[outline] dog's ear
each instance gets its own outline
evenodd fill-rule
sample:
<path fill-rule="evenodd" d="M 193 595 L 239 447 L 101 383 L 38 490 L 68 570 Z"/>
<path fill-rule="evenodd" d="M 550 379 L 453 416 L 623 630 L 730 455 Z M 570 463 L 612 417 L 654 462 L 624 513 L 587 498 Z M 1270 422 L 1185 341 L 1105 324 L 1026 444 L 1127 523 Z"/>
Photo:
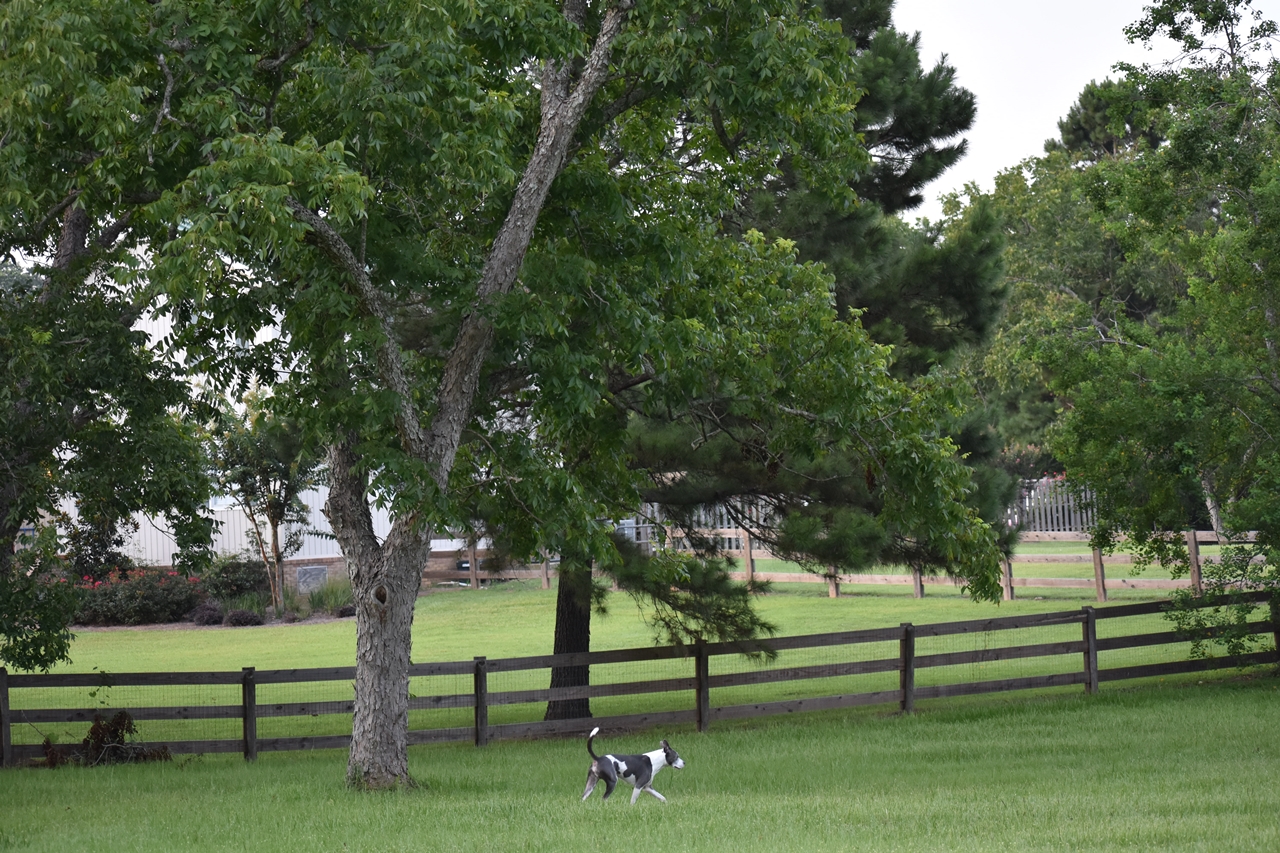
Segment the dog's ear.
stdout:
<path fill-rule="evenodd" d="M 663 739 L 662 741 L 661 739 L 661 746 L 665 749 L 670 749 L 669 742 L 668 744 L 667 740 Z"/>

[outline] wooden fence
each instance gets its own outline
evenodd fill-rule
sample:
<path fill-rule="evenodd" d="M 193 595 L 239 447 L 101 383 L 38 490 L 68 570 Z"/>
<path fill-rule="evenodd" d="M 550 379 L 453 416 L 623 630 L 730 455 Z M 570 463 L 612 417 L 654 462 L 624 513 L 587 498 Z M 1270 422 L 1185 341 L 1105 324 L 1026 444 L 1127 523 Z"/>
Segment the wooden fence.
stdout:
<path fill-rule="evenodd" d="M 469 691 L 410 697 L 410 709 L 470 709 L 468 725 L 410 730 L 409 744 L 468 740 L 481 747 L 492 740 L 584 733 L 586 720 L 491 722 L 491 709 L 559 700 L 667 694 L 686 697 L 679 709 L 596 716 L 590 724 L 617 730 L 692 723 L 705 732 L 714 721 L 870 705 L 894 705 L 910 713 L 918 700 L 1073 685 L 1095 694 L 1102 682 L 1279 662 L 1276 648 L 1230 657 L 1197 657 L 1100 667 L 1099 654 L 1187 643 L 1192 638 L 1169 629 L 1099 635 L 1099 623 L 1115 624 L 1118 630 L 1151 629 L 1151 616 L 1165 612 L 1169 602 L 1147 603 L 935 624 L 914 625 L 775 639 L 769 642 L 779 659 L 739 671 L 712 674 L 712 661 L 742 661 L 739 648 L 726 644 L 655 647 L 577 654 L 414 664 L 410 677 L 460 676 L 472 687 Z M 0 743 L 5 767 L 38 758 L 44 753 L 37 743 L 13 744 L 12 728 L 26 724 L 85 723 L 119 708 L 33 708 L 15 700 L 26 691 L 59 688 L 222 686 L 224 690 L 239 687 L 239 703 L 125 707 L 137 721 L 239 720 L 239 738 L 153 741 L 175 753 L 241 752 L 250 761 L 260 752 L 349 746 L 350 734 L 261 738 L 258 723 L 265 718 L 352 715 L 353 701 L 259 702 L 257 690 L 264 685 L 354 681 L 354 667 L 258 671 L 250 666 L 239 671 L 159 673 L 10 674 L 0 667 Z M 674 668 L 675 677 L 614 682 L 553 689 L 490 690 L 495 676 L 582 665 L 595 667 L 659 660 Z M 940 668 L 1034 659 L 1051 659 L 1046 672 L 1009 678 L 928 679 L 939 683 L 917 684 L 918 676 Z M 791 682 L 819 685 L 802 697 L 712 705 L 712 690 L 737 699 L 759 697 L 764 686 Z M 1280 599 L 1261 592 L 1251 595 L 1256 602 L 1270 602 L 1270 620 L 1249 623 L 1248 632 L 1268 635 L 1280 647 Z M 803 649 L 845 653 L 845 660 L 807 665 L 779 665 L 788 653 Z M 977 639 L 975 647 L 931 654 L 919 644 L 944 637 Z M 822 691 L 821 678 L 838 687 L 854 686 L 850 678 L 879 675 L 881 689 Z M 1035 644 L 999 645 L 1000 631 L 1046 631 Z M 847 659 L 860 647 L 870 655 L 864 659 Z"/>
<path fill-rule="evenodd" d="M 1218 544 L 1220 538 L 1212 531 L 1187 531 L 1185 535 L 1190 559 L 1189 577 L 1181 579 L 1106 577 L 1106 565 L 1132 565 L 1133 557 L 1126 554 L 1104 555 L 1095 548 L 1091 554 L 1040 554 L 1016 555 L 1004 563 L 1002 575 L 1003 596 L 1005 600 L 1015 600 L 1017 587 L 1094 589 L 1098 602 L 1107 602 L 1109 589 L 1168 590 L 1187 588 L 1201 589 L 1201 572 L 1204 561 L 1199 552 L 1199 544 Z M 830 597 L 838 597 L 841 585 L 913 585 L 916 598 L 924 598 L 926 586 L 953 586 L 958 582 L 946 576 L 929 576 L 919 572 L 908 574 L 822 574 L 807 572 L 761 572 L 756 570 L 750 534 L 743 530 L 725 528 L 712 531 L 723 540 L 736 536 L 736 541 L 743 544 L 736 551 L 744 570 L 729 573 L 734 581 L 766 581 L 774 583 L 825 583 Z M 546 560 L 539 567 L 488 572 L 480 568 L 473 548 L 468 571 L 423 571 L 424 589 L 430 589 L 432 582 L 451 581 L 474 589 L 484 580 L 540 580 L 544 590 L 558 574 Z M 1015 576 L 1014 567 L 1070 563 L 1092 564 L 1093 578 L 1048 578 Z M 1028 531 L 1021 534 L 1022 543 L 1084 543 L 1090 541 L 1090 534 L 1071 531 Z"/>

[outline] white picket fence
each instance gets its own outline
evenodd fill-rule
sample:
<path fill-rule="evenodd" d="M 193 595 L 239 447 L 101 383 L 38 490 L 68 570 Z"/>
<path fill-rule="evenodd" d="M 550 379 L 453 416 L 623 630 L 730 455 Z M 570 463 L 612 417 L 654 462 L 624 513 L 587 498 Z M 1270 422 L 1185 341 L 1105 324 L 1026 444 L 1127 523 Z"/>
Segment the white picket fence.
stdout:
<path fill-rule="evenodd" d="M 1047 477 L 1042 479 L 1024 481 L 1022 491 L 1018 501 L 1009 509 L 1007 519 L 1011 527 L 1019 527 L 1026 532 L 1084 532 L 1093 526 L 1093 512 L 1081 507 L 1062 479 Z"/>
<path fill-rule="evenodd" d="M 1079 506 L 1061 480 L 1045 478 L 1025 483 L 1020 499 L 1009 511 L 1008 522 L 1030 532 L 1083 532 L 1092 525 L 1092 514 Z M 178 549 L 172 533 L 162 519 L 136 514 L 138 529 L 128 536 L 123 550 L 131 557 L 152 565 L 171 565 Z M 309 521 L 301 550 L 294 556 L 295 560 L 338 558 L 341 552 L 321 509 L 327 497 L 327 489 L 321 487 L 303 494 L 302 499 L 308 508 Z M 249 522 L 238 504 L 222 503 L 211 510 L 219 526 L 214 538 L 214 548 L 217 553 L 238 554 L 252 547 Z M 634 536 L 637 542 L 648 543 L 653 537 L 652 525 L 644 516 L 620 521 L 619 528 Z M 733 527 L 722 511 L 708 513 L 703 520 L 707 529 L 721 531 L 721 535 L 738 535 L 736 528 L 727 534 L 721 530 Z M 392 520 L 385 509 L 371 507 L 375 533 L 381 538 L 389 532 Z M 433 552 L 456 551 L 466 547 L 465 539 L 441 538 L 433 542 Z M 720 543 L 727 550 L 736 551 L 744 547 L 738 540 Z M 649 519 L 657 514 L 650 511 Z"/>

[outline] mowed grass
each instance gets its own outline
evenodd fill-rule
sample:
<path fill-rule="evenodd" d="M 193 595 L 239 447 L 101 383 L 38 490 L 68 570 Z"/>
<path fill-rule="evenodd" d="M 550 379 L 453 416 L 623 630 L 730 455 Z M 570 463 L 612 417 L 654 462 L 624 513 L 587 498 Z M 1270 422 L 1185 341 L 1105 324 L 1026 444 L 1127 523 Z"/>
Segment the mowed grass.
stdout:
<path fill-rule="evenodd" d="M 252 766 L 233 756 L 212 756 L 160 765 L 0 772 L 0 850 L 27 851 L 556 851 L 777 851 L 1280 850 L 1274 793 L 1280 785 L 1280 696 L 1270 675 L 1106 689 L 1100 696 L 1002 697 L 927 703 L 911 718 L 880 711 L 837 712 L 753 721 L 698 734 L 686 728 L 606 737 L 597 746 L 618 752 L 652 749 L 666 736 L 687 762 L 686 770 L 662 770 L 655 785 L 669 800 L 666 806 L 647 796 L 632 808 L 624 785 L 609 802 L 579 802 L 587 762 L 582 739 L 410 748 L 411 771 L 423 786 L 413 791 L 374 795 L 348 791 L 342 783 L 346 755 L 341 751 L 265 754 Z"/>
<path fill-rule="evenodd" d="M 118 672 L 230 670 L 248 666 L 264 669 L 353 665 L 356 620 L 344 619 L 247 628 L 172 626 L 100 629 L 78 628 L 70 663 L 54 668 L 54 672 Z M 757 609 L 786 636 L 891 626 L 906 622 L 920 624 L 1074 609 L 1095 603 L 1093 589 L 1018 589 L 1018 600 L 996 604 L 972 602 L 957 586 L 927 586 L 925 599 L 913 599 L 910 586 L 841 584 L 841 597 L 830 600 L 825 583 L 775 583 L 774 593 L 757 598 Z M 490 658 L 548 654 L 552 651 L 555 589 L 542 590 L 536 581 L 499 582 L 483 589 L 438 591 L 418 598 L 413 629 L 413 660 L 417 662 L 468 660 L 481 654 Z M 607 614 L 592 619 L 592 650 L 652 646 L 655 636 L 632 599 L 616 592 L 609 597 Z M 1112 596 L 1118 603 L 1164 598 L 1160 591 L 1118 590 Z"/>
<path fill-rule="evenodd" d="M 331 621 L 255 628 L 159 628 L 82 630 L 72 649 L 73 661 L 59 670 L 103 673 L 232 670 L 251 665 L 259 670 L 344 666 L 353 664 L 354 620 Z M 499 583 L 488 589 L 441 592 L 418 599 L 414 631 L 414 661 L 467 660 L 478 654 L 493 658 L 550 653 L 552 644 L 555 592 L 533 583 Z M 784 636 L 897 625 L 906 620 L 918 624 L 1078 608 L 1091 600 L 1083 594 L 1025 598 L 997 605 L 972 603 L 953 586 L 931 587 L 925 600 L 912 599 L 909 588 L 878 587 L 863 591 L 847 585 L 840 599 L 828 599 L 825 584 L 780 584 L 757 604 Z M 14 709 L 239 705 L 239 686 L 210 686 L 14 689 L 11 700 Z M 895 689 L 896 673 L 879 674 L 712 689 L 712 706 L 731 705 Z M 1079 654 L 920 671 L 919 685 L 1043 675 L 1080 669 Z M 712 675 L 772 665 L 786 667 L 896 657 L 897 641 L 862 646 L 784 652 L 774 664 L 748 661 L 736 655 L 718 656 L 712 660 Z M 592 647 L 596 650 L 649 646 L 655 638 L 634 604 L 626 595 L 613 595 L 607 615 L 593 617 Z M 975 644 L 1009 645 L 1079 639 L 1079 627 L 1069 625 L 990 638 L 976 635 L 920 640 L 917 654 L 965 650 Z M 237 739 L 241 733 L 238 719 L 140 722 L 140 736 L 147 740 Z M 260 706 L 350 700 L 352 688 L 349 680 L 312 683 L 259 685 L 257 696 Z M 349 714 L 277 717 L 268 714 L 259 718 L 260 738 L 349 734 Z M 682 691 L 596 699 L 592 706 L 598 716 L 690 709 L 691 694 Z M 640 681 L 691 676 L 691 662 L 685 660 L 593 667 L 593 683 Z M 59 744 L 83 739 L 88 723 L 17 724 L 12 732 L 15 744 L 38 744 L 47 736 Z M 415 729 L 471 726 L 470 709 L 411 711 L 410 726 Z M 409 688 L 413 696 L 471 693 L 470 676 L 415 678 Z M 1150 663 L 1185 655 L 1185 648 L 1150 647 L 1130 652 L 1107 652 L 1102 666 Z M 489 693 L 545 688 L 545 669 L 491 675 Z M 492 724 L 540 720 L 544 707 L 536 704 L 499 705 L 489 709 Z M 1107 623 L 1099 635 L 1168 629 L 1157 615 L 1143 629 L 1128 620 Z"/>

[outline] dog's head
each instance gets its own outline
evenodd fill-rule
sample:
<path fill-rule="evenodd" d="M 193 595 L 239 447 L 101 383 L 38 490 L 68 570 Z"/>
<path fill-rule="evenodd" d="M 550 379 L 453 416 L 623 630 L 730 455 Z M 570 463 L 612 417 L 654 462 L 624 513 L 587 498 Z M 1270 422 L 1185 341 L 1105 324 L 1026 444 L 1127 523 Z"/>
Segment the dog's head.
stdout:
<path fill-rule="evenodd" d="M 684 765 L 683 758 L 682 760 L 675 750 L 671 748 L 668 742 L 664 739 L 661 743 L 667 765 L 677 769 L 683 769 Z"/>

